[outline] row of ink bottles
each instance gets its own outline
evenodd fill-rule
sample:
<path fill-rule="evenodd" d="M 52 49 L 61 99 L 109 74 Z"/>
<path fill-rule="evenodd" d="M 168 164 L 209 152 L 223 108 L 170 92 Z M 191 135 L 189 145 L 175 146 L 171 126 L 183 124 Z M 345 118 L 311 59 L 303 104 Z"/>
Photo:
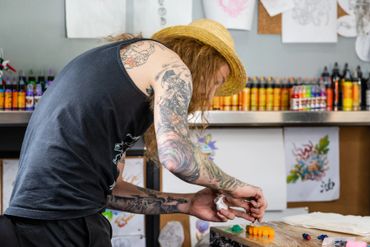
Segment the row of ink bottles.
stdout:
<path fill-rule="evenodd" d="M 293 111 L 323 111 L 327 110 L 327 101 L 326 88 L 322 82 L 314 83 L 316 82 L 310 82 L 304 85 L 299 85 L 293 86 L 292 91 L 290 103 L 290 109 Z"/>
<path fill-rule="evenodd" d="M 244 89 L 238 95 L 219 97 L 215 97 L 213 100 L 212 110 L 222 110 L 226 111 L 229 110 L 236 111 L 234 110 L 247 111 L 288 111 L 291 106 L 291 96 L 293 87 L 300 78 L 284 78 L 262 77 L 250 77 Z"/>
<path fill-rule="evenodd" d="M 23 71 L 19 71 L 18 77 L 13 77 L 9 74 L 5 74 L 2 78 L 0 76 L 0 110 L 13 111 L 33 111 L 37 105 L 43 94 L 46 90 L 51 84 L 54 79 L 54 72 L 50 69 L 46 77 L 42 71 L 37 77 L 32 70 L 30 70 L 27 78 L 24 74 Z"/>
<path fill-rule="evenodd" d="M 346 63 L 341 73 L 338 63 L 335 63 L 333 67 L 331 75 L 330 74 L 327 67 L 325 66 L 322 76 L 327 89 L 328 99 L 328 110 L 341 111 L 339 110 L 348 111 L 370 110 L 370 72 L 368 78 L 365 78 L 362 71 L 360 66 L 357 66 L 355 70 L 351 71 L 347 63 Z"/>

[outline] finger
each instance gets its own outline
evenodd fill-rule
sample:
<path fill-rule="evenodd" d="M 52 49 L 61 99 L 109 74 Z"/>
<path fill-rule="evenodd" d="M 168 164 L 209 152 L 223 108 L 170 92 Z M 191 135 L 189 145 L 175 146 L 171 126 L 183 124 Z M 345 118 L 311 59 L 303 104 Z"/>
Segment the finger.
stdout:
<path fill-rule="evenodd" d="M 219 212 L 217 212 L 217 215 L 221 221 L 226 222 L 229 220 L 223 215 Z"/>
<path fill-rule="evenodd" d="M 242 199 L 239 199 L 230 197 L 226 197 L 226 200 L 225 200 L 229 206 L 240 207 L 248 211 L 250 208 L 250 204 L 246 201 Z"/>
<path fill-rule="evenodd" d="M 235 214 L 230 210 L 230 208 L 227 210 L 223 209 L 219 210 L 220 213 L 228 219 L 233 220 L 235 218 Z"/>
<path fill-rule="evenodd" d="M 231 212 L 232 210 L 232 212 L 236 217 L 243 218 L 249 221 L 253 222 L 257 219 L 256 218 L 245 212 L 240 210 L 234 209 L 230 209 Z"/>

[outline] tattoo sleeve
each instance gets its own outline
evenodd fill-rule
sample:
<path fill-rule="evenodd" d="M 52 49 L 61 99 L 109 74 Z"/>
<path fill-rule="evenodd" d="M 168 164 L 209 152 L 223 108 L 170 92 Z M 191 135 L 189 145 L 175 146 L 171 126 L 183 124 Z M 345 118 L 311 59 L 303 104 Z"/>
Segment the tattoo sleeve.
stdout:
<path fill-rule="evenodd" d="M 113 195 L 108 195 L 107 202 L 107 207 L 113 209 L 121 210 L 133 213 L 151 215 L 173 213 L 186 213 L 181 208 L 188 204 L 190 200 L 178 194 L 174 194 L 164 193 L 148 189 L 145 189 L 134 185 L 130 185 L 131 187 L 135 187 L 129 194 Z"/>
<path fill-rule="evenodd" d="M 220 190 L 231 191 L 244 183 L 228 175 L 219 168 L 215 163 L 201 155 L 201 151 L 192 143 L 188 125 L 188 109 L 192 93 L 192 81 L 189 69 L 182 62 L 174 62 L 164 66 L 164 69 L 156 76 L 156 83 L 160 83 L 162 89 L 162 93 L 155 93 L 155 122 L 159 159 L 164 166 L 177 176 L 187 182 L 201 185 Z"/>

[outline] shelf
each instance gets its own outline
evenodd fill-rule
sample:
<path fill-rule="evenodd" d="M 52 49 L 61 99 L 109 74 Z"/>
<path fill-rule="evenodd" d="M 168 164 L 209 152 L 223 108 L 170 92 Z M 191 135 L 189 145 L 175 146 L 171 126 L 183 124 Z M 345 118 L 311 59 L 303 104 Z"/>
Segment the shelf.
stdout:
<path fill-rule="evenodd" d="M 32 114 L 32 112 L 26 111 L 0 111 L 0 126 L 26 126 Z"/>
<path fill-rule="evenodd" d="M 305 125 L 310 126 L 314 125 L 321 126 L 370 126 L 370 111 L 344 112 L 293 112 L 289 111 L 283 112 L 279 111 L 275 112 L 249 112 L 227 111 L 210 111 L 205 113 L 209 123 L 209 126 L 261 126 L 290 126 L 294 125 L 301 126 Z M 31 116 L 32 112 L 22 111 L 0 111 L 0 126 L 26 126 Z M 199 111 L 197 112 L 194 117 L 189 118 L 189 123 L 193 125 L 200 125 L 201 123 Z"/>
<path fill-rule="evenodd" d="M 210 111 L 205 114 L 210 126 L 246 126 L 244 127 L 253 126 L 296 126 L 310 126 L 314 125 L 321 126 L 370 126 L 370 111 L 344 112 L 295 112 L 289 111 L 255 112 L 222 111 Z M 193 116 L 195 117 L 189 119 L 189 122 L 194 125 L 199 126 L 201 123 L 200 113 L 198 112 Z"/>

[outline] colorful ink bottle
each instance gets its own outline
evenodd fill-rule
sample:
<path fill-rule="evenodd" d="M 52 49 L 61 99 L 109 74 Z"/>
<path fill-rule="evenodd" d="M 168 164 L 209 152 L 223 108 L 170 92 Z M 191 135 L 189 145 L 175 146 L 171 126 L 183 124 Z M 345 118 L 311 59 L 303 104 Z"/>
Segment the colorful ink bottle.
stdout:
<path fill-rule="evenodd" d="M 283 111 L 287 111 L 289 106 L 289 90 L 288 86 L 287 81 L 283 80 L 282 82 L 281 89 L 281 110 Z"/>
<path fill-rule="evenodd" d="M 5 97 L 4 110 L 8 110 L 8 111 L 12 110 L 12 86 L 11 81 L 9 77 L 8 76 L 5 80 L 6 84 L 5 85 Z"/>
<path fill-rule="evenodd" d="M 273 89 L 273 111 L 280 111 L 281 109 L 281 84 L 279 80 L 277 78 L 275 82 L 275 87 Z"/>
<path fill-rule="evenodd" d="M 255 78 L 253 78 L 253 80 L 251 88 L 251 111 L 257 111 L 258 109 L 258 88 L 257 79 Z"/>
<path fill-rule="evenodd" d="M 18 91 L 18 109 L 21 110 L 25 110 L 26 108 L 26 95 L 27 87 L 26 89 L 25 79 L 22 72 L 20 71 L 19 75 L 19 79 L 18 86 L 19 84 Z"/>
<path fill-rule="evenodd" d="M 329 77 L 329 81 L 327 81 L 325 85 L 326 95 L 326 110 L 328 111 L 332 111 L 333 109 L 333 91 L 330 79 Z"/>
<path fill-rule="evenodd" d="M 267 81 L 266 96 L 266 111 L 272 111 L 273 109 L 273 99 L 274 82 L 272 78 L 270 76 Z"/>
<path fill-rule="evenodd" d="M 249 78 L 247 83 L 245 87 L 242 92 L 242 111 L 250 111 L 251 107 L 251 82 Z"/>
<path fill-rule="evenodd" d="M 264 78 L 262 76 L 260 79 L 260 84 L 258 92 L 258 110 L 261 111 L 265 111 L 266 109 L 266 83 Z"/>
<path fill-rule="evenodd" d="M 239 109 L 239 95 L 237 94 L 235 94 L 231 96 L 231 111 L 238 111 Z"/>
<path fill-rule="evenodd" d="M 360 110 L 361 102 L 361 87 L 362 89 L 361 82 L 362 84 L 361 78 L 358 77 L 358 72 L 356 69 L 353 74 L 352 85 L 352 97 L 353 101 L 352 110 L 354 111 L 358 111 Z"/>
<path fill-rule="evenodd" d="M 339 63 L 335 62 L 332 72 L 331 78 L 332 82 L 333 92 L 333 107 L 334 111 L 336 111 L 341 110 L 339 102 L 341 97 L 339 90 L 341 90 L 341 79 L 340 77 L 338 64 Z"/>
<path fill-rule="evenodd" d="M 345 76 L 343 79 L 342 88 L 343 86 L 343 111 L 351 111 L 353 107 L 353 89 L 352 76 L 350 70 L 347 68 Z"/>
<path fill-rule="evenodd" d="M 1 76 L 0 74 L 0 110 L 4 110 L 5 96 L 5 89 L 2 77 Z"/>
<path fill-rule="evenodd" d="M 18 109 L 18 83 L 16 79 L 14 77 L 11 83 L 12 85 L 12 109 L 13 111 L 17 111 Z"/>

